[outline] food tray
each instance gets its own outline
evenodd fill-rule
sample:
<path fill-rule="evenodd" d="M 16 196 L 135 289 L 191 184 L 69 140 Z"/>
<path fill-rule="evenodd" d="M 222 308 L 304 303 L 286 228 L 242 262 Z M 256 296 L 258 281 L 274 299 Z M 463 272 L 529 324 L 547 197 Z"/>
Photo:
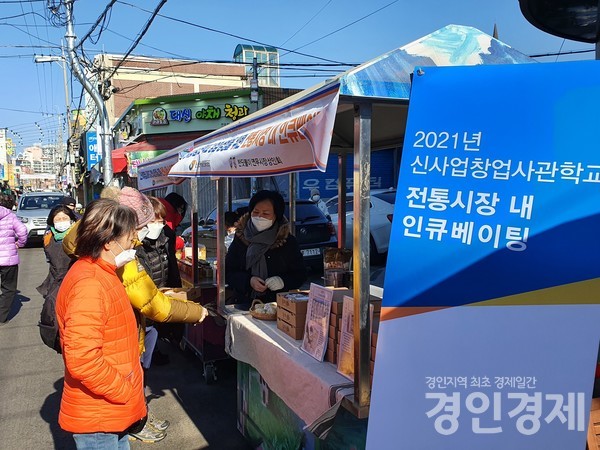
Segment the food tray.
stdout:
<path fill-rule="evenodd" d="M 268 314 L 259 312 L 254 310 L 256 304 L 262 304 L 264 303 L 259 300 L 255 299 L 252 303 L 249 311 L 252 317 L 253 317 L 260 320 L 270 321 L 274 321 L 278 318 L 276 313 L 272 314 Z"/>

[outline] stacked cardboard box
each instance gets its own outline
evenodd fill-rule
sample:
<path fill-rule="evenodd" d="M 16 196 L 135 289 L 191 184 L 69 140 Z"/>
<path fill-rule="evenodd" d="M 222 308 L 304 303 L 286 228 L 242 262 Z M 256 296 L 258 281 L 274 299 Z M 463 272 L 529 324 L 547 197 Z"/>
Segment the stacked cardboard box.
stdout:
<path fill-rule="evenodd" d="M 277 328 L 294 339 L 298 340 L 303 338 L 308 302 L 308 291 L 292 291 L 284 293 L 278 293 L 276 298 L 277 302 Z"/>
<path fill-rule="evenodd" d="M 343 302 L 343 297 L 338 300 L 334 300 L 332 303 L 330 318 L 328 346 L 325 356 L 325 360 L 334 364 L 337 364 L 337 360 L 338 344 L 340 339 L 341 331 L 342 308 Z"/>

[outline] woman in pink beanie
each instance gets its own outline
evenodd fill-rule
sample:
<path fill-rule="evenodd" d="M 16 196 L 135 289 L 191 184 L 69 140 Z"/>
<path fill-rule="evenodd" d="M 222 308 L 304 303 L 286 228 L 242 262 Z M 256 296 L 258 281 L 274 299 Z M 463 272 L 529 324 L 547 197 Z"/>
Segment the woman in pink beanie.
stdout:
<path fill-rule="evenodd" d="M 128 206 L 136 212 L 138 219 L 138 231 L 150 222 L 154 220 L 155 215 L 153 205 L 147 197 L 136 189 L 129 187 L 123 187 L 120 191 L 116 199 L 120 204 Z"/>

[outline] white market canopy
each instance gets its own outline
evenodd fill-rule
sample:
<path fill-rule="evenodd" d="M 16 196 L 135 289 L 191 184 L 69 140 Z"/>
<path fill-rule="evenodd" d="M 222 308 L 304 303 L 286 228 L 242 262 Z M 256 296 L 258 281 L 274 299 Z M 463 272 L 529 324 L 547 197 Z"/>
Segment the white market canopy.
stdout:
<path fill-rule="evenodd" d="M 475 28 L 456 25 L 449 25 L 420 39 L 394 50 L 341 74 L 332 80 L 324 82 L 285 99 L 218 130 L 182 145 L 150 161 L 141 164 L 138 169 L 138 186 L 140 190 L 153 189 L 183 181 L 183 177 L 207 176 L 242 177 L 269 175 L 308 170 L 324 170 L 330 148 L 337 152 L 350 151 L 354 146 L 354 104 L 358 102 L 373 103 L 371 138 L 371 150 L 401 146 L 403 140 L 411 82 L 410 78 L 416 67 L 466 65 L 530 63 L 534 60 Z"/>

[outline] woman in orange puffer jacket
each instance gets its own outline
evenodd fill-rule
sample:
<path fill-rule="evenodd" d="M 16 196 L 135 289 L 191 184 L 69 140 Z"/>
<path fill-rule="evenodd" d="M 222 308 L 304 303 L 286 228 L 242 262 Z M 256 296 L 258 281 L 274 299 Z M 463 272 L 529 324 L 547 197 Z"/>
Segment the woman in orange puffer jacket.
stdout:
<path fill-rule="evenodd" d="M 71 268 L 64 279 L 57 296 L 56 312 L 65 367 L 64 387 L 60 409 L 59 424 L 65 430 L 73 433 L 77 448 L 120 449 L 129 447 L 127 434 L 144 423 L 147 412 L 143 389 L 143 378 L 139 355 L 137 327 L 135 316 L 124 288 L 116 273 L 117 269 L 131 256 L 133 242 L 136 235 L 137 217 L 133 210 L 112 200 L 102 199 L 91 203 L 79 225 L 77 251 L 80 258 Z"/>

